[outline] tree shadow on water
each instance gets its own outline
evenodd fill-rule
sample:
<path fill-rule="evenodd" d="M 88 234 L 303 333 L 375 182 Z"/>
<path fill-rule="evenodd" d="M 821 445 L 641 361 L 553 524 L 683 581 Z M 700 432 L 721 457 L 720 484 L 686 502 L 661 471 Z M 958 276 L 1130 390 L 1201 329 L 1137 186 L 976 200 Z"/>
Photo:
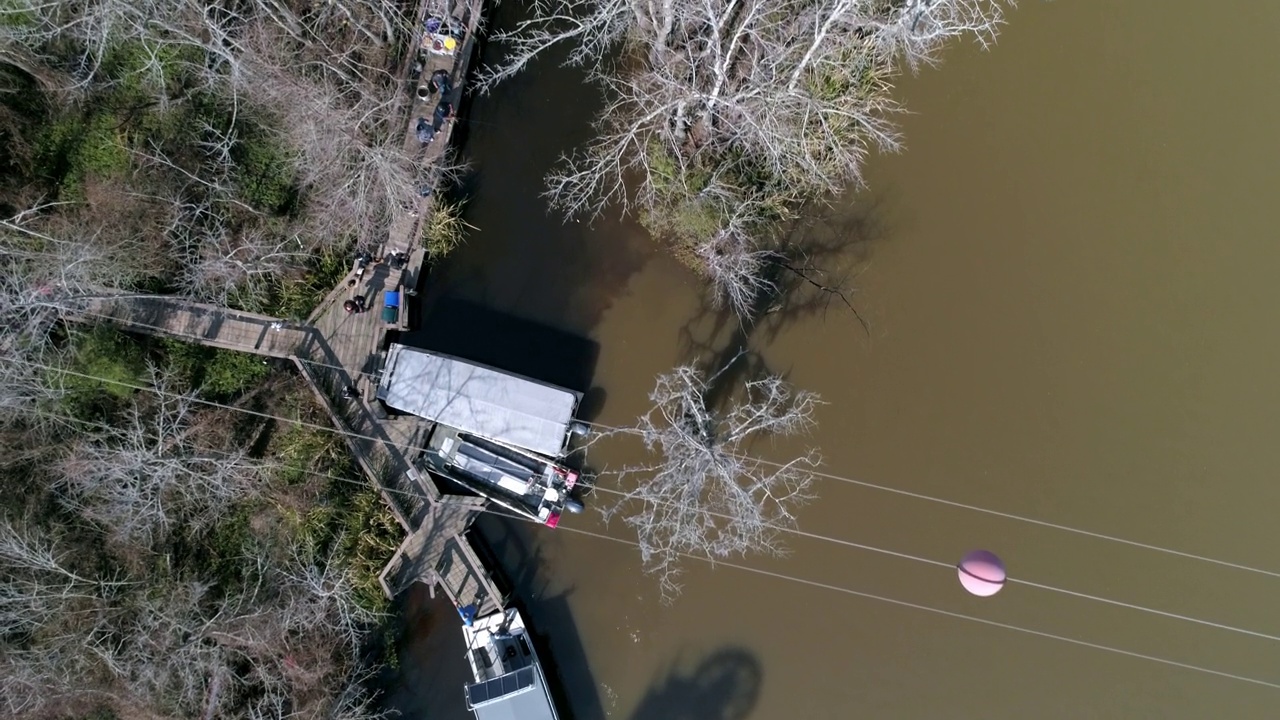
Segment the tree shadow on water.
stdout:
<path fill-rule="evenodd" d="M 650 687 L 629 720 L 744 720 L 752 713 L 758 699 L 762 678 L 762 668 L 753 654 L 741 648 L 731 647 L 718 650 L 700 662 L 689 672 L 668 672 Z"/>
<path fill-rule="evenodd" d="M 821 210 L 817 206 L 801 212 L 802 217 L 787 228 L 772 258 L 766 264 L 763 271 L 764 289 L 754 297 L 746 316 L 739 316 L 708 292 L 695 314 L 678 330 L 683 362 L 693 364 L 714 381 L 706 398 L 709 408 L 722 407 L 742 383 L 771 373 L 760 356 L 751 349 L 773 342 L 781 332 L 794 323 L 818 317 L 833 323 L 832 332 L 848 332 L 871 337 L 871 325 L 857 306 L 855 282 L 858 274 L 868 265 L 873 247 L 886 236 L 882 199 L 866 198 L 856 206 Z"/>
<path fill-rule="evenodd" d="M 775 270 L 781 277 L 762 323 L 766 342 L 771 341 L 788 322 L 819 315 L 825 321 L 829 319 L 853 320 L 867 336 L 871 336 L 871 326 L 856 302 L 856 279 L 869 264 L 873 247 L 887 237 L 883 199 L 867 197 L 856 206 L 836 208 L 828 206 L 822 212 L 802 210 L 802 217 L 791 225 L 784 235 L 778 257 L 774 260 Z"/>

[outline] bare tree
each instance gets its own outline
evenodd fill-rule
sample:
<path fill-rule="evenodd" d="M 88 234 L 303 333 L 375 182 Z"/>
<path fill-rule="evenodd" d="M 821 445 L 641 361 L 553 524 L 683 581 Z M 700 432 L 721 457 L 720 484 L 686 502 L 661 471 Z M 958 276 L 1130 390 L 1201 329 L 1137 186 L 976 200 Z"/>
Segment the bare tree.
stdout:
<path fill-rule="evenodd" d="M 111 295 L 146 278 L 156 267 L 152 260 L 156 256 L 132 227 L 110 219 L 98 222 L 89 221 L 78 207 L 66 208 L 64 203 L 39 203 L 0 222 L 0 359 L 0 423 L 11 423 L 19 418 L 44 424 L 48 418 L 31 415 L 28 410 L 61 397 L 62 389 L 25 360 L 49 356 L 48 333 L 58 319 L 83 309 L 92 300 Z M 139 208 L 126 205 L 115 208 L 137 216 Z"/>
<path fill-rule="evenodd" d="M 21 530 L 4 522 L 0 527 L 0 567 L 4 571 L 0 583 L 0 633 L 33 632 L 46 625 L 69 605 L 86 600 L 96 600 L 106 584 L 95 578 L 85 577 L 68 568 L 63 553 L 56 552 L 50 540 L 31 528 Z"/>
<path fill-rule="evenodd" d="M 783 217 L 786 208 L 766 208 L 771 200 L 760 193 L 745 195 L 737 189 L 712 182 L 690 203 L 710 213 L 717 221 L 718 226 L 706 236 L 681 225 L 687 219 L 680 216 L 673 218 L 655 217 L 648 223 L 674 243 L 677 256 L 699 269 L 713 288 L 713 304 L 726 306 L 739 317 L 746 319 L 756 312 L 761 301 L 776 295 L 780 289 L 768 271 L 769 266 L 777 263 L 784 257 L 778 250 L 765 246 L 763 239 L 768 231 L 762 218 L 766 216 Z"/>
<path fill-rule="evenodd" d="M 152 383 L 158 392 L 134 400 L 120 423 L 97 433 L 81 435 L 58 465 L 59 486 L 69 503 L 87 518 L 105 528 L 116 541 L 147 549 L 179 523 L 199 529 L 218 519 L 231 503 L 255 496 L 260 490 L 261 466 L 248 458 L 243 451 L 226 452 L 200 446 L 201 424 L 194 395 L 169 393 L 163 374 L 152 367 Z"/>
<path fill-rule="evenodd" d="M 130 228 L 110 225 L 106 222 L 90 222 L 72 206 L 70 212 L 60 213 L 54 210 L 68 210 L 65 203 L 40 203 L 9 218 L 0 219 L 0 260 L 9 264 L 2 278 L 11 294 L 6 305 L 11 311 L 30 313 L 51 309 L 62 311 L 74 307 L 84 299 L 102 296 L 114 289 L 127 287 L 145 278 L 154 267 L 149 261 L 147 243 Z M 138 212 L 138 207 L 117 207 L 124 212 Z"/>
<path fill-rule="evenodd" d="M 58 548 L 55 540 L 36 527 L 20 528 L 0 519 L 0 638 L 0 703 L 12 716 L 34 708 L 91 692 L 80 682 L 89 670 L 89 657 L 102 647 L 107 635 L 108 598 L 130 590 L 130 582 L 91 576 L 71 566 L 71 552 Z M 22 643 L 10 647 L 11 638 L 40 638 L 39 649 Z M 66 632 L 70 626 L 77 628 L 74 634 Z"/>
<path fill-rule="evenodd" d="M 265 301 L 274 283 L 292 271 L 299 271 L 311 254 L 302 251 L 303 245 L 298 236 L 281 236 L 262 226 L 247 228 L 239 232 L 231 230 L 223 215 L 197 213 L 203 221 L 202 225 L 187 226 L 182 233 L 184 241 L 179 247 L 182 260 L 176 281 L 177 288 L 184 294 L 203 301 L 223 305 L 231 304 L 233 298 L 241 305 L 257 306 Z"/>
<path fill-rule="evenodd" d="M 783 464 L 769 463 L 747 454 L 749 441 L 760 436 L 787 436 L 807 431 L 814 423 L 812 415 L 820 400 L 814 393 L 792 390 L 781 378 L 770 376 L 745 382 L 740 399 L 721 410 L 714 398 L 724 371 L 710 377 L 687 365 L 660 376 L 650 397 L 654 407 L 626 432 L 637 434 L 657 457 L 653 464 L 627 467 L 618 472 L 623 483 L 635 483 L 605 515 L 618 515 L 637 532 L 643 564 L 658 577 L 665 599 L 678 594 L 681 556 L 691 555 L 716 559 L 756 552 L 778 554 L 782 549 L 776 538 L 777 530 L 794 524 L 794 508 L 810 499 L 811 469 L 821 462 L 814 450 Z"/>
<path fill-rule="evenodd" d="M 352 674 L 347 677 L 329 711 L 329 720 L 382 720 L 397 716 L 387 709 L 378 709 L 366 687 L 373 676 L 371 672 L 366 671 Z"/>
<path fill-rule="evenodd" d="M 257 582 L 240 589 L 222 588 L 197 580 L 157 576 L 153 567 L 136 579 L 87 577 L 66 563 L 70 552 L 45 535 L 0 522 L 0 708 L 12 715 L 69 706 L 86 699 L 106 700 L 118 708 L 134 708 L 130 715 L 331 718 L 377 718 L 363 684 L 376 669 L 361 663 L 360 647 L 376 618 L 355 602 L 351 574 L 327 558 L 318 566 L 305 551 L 286 547 L 274 552 L 263 549 L 246 559 L 255 566 Z"/>
<path fill-rule="evenodd" d="M 305 239 L 305 251 L 355 239 L 366 245 L 378 244 L 389 227 L 395 210 L 418 198 L 413 159 L 404 146 L 405 121 L 400 102 L 402 91 L 392 71 L 400 62 L 397 52 L 414 32 L 404 5 L 383 0 L 343 0 L 318 4 L 276 0 L 238 2 L 187 0 L 89 0 L 73 3 L 16 0 L 13 8 L 0 10 L 0 56 L 36 57 L 52 64 L 72 58 L 75 92 L 120 80 L 138 84 L 162 110 L 199 89 L 216 94 L 238 113 L 253 114 L 265 133 L 292 154 L 302 192 L 302 223 L 286 236 Z M 193 189 L 182 200 L 199 199 L 216 217 L 213 228 L 232 227 L 231 248 L 257 258 L 262 234 L 242 233 L 242 223 L 227 216 L 256 213 L 238 198 L 230 150 L 241 145 L 232 127 L 205 128 L 204 161 L 198 168 L 165 156 L 158 148 L 150 148 L 137 158 L 153 168 L 165 168 L 180 187 Z M 207 265 L 194 268 L 185 279 L 205 293 L 205 279 L 221 287 L 231 265 L 246 265 L 242 256 L 211 274 Z M 107 78 L 102 71 L 112 52 L 127 47 L 130 60 L 126 78 Z"/>
<path fill-rule="evenodd" d="M 331 555 L 322 562 L 316 562 L 298 547 L 294 547 L 287 562 L 282 564 L 279 573 L 280 582 L 293 599 L 285 614 L 284 626 L 292 630 L 302 630 L 323 628 L 344 647 L 355 651 L 359 646 L 362 629 L 376 619 L 355 601 L 355 590 L 349 571 L 338 566 Z M 333 543 L 335 549 L 342 543 L 340 538 Z"/>
<path fill-rule="evenodd" d="M 345 76 L 350 73 L 308 75 L 295 72 L 296 59 L 280 41 L 279 30 L 264 27 L 247 41 L 243 59 L 247 69 L 245 86 L 239 89 L 247 101 L 278 118 L 278 139 L 296 155 L 307 208 L 306 233 L 317 238 L 347 237 L 354 234 L 360 242 L 371 245 L 381 242 L 396 210 L 415 204 L 420 195 L 414 158 L 405 150 L 403 128 L 392 124 L 397 95 L 389 77 L 353 85 Z"/>
<path fill-rule="evenodd" d="M 674 222 L 696 238 L 677 236 L 677 247 L 705 243 L 708 247 L 682 253 L 741 309 L 740 297 L 755 291 L 745 269 L 759 262 L 753 255 L 769 245 L 775 210 L 860 183 L 862 163 L 869 149 L 897 150 L 901 141 L 890 119 L 899 110 L 890 96 L 889 82 L 900 63 L 912 68 L 936 59 L 938 50 L 950 39 L 969 35 L 989 44 L 1003 19 L 1002 0 L 633 0 L 543 0 L 533 5 L 532 18 L 496 38 L 510 48 L 506 60 L 481 78 L 486 86 L 510 76 L 550 49 L 569 44 L 568 63 L 588 66 L 612 98 L 596 120 L 597 137 L 570 157 L 547 179 L 550 202 L 570 215 L 594 215 L 610 204 L 633 209 L 659 234 L 670 236 Z M 740 242 L 744 222 L 734 203 L 707 203 L 708 195 L 734 186 L 738 201 L 757 200 L 749 242 Z M 727 244 L 741 257 L 726 261 Z"/>

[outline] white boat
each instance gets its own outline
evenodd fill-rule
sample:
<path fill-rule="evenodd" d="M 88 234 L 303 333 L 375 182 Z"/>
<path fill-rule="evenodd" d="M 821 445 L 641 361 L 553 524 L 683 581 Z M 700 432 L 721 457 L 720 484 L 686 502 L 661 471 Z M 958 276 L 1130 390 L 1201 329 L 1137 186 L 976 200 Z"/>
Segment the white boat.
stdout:
<path fill-rule="evenodd" d="M 567 454 L 571 438 L 586 433 L 586 425 L 573 419 L 581 398 L 580 393 L 451 356 L 393 343 L 388 350 L 376 394 L 388 407 L 425 418 L 468 434 L 488 439 L 547 458 L 556 459 Z"/>
<path fill-rule="evenodd" d="M 578 472 L 544 458 L 437 423 L 431 431 L 423 456 L 429 470 L 450 479 L 468 489 L 530 519 L 550 527 L 556 527 L 564 510 L 579 514 L 584 506 L 571 494 L 579 479 Z"/>
<path fill-rule="evenodd" d="M 478 720 L 559 720 L 558 715 L 551 697 L 544 672 L 535 652 L 522 616 L 514 607 L 476 619 L 463 627 L 468 660 L 476 681 L 465 686 L 467 704 Z"/>

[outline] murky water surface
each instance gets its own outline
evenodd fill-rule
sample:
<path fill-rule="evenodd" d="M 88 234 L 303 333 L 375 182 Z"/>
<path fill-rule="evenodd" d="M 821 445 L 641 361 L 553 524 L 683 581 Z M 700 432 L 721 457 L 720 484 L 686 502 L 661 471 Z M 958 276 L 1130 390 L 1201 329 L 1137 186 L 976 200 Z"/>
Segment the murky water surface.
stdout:
<path fill-rule="evenodd" d="M 869 335 L 840 306 L 783 308 L 749 337 L 771 367 L 826 399 L 814 437 L 830 473 L 1279 571 L 1280 462 L 1280 244 L 1276 240 L 1280 110 L 1280 5 L 1237 0 L 1209 5 L 1188 0 L 1024 0 L 992 52 L 956 47 L 941 67 L 900 82 L 908 152 L 872 160 L 868 191 L 849 196 L 804 231 L 819 264 L 852 283 Z M 546 636 L 577 719 L 668 720 L 903 718 L 1274 718 L 1279 690 L 748 572 L 692 565 L 680 601 L 664 608 L 630 547 L 561 530 L 529 532 L 489 523 L 486 527 L 528 593 L 532 621 Z M 478 172 L 470 218 L 480 229 L 432 288 L 594 340 L 597 422 L 620 425 L 644 410 L 653 375 L 732 340 L 689 277 L 626 221 L 566 225 L 545 213 L 539 177 L 558 154 L 583 138 L 593 101 L 574 74 L 545 65 L 472 105 L 469 150 Z M 1005 556 L 1014 577 L 1280 635 L 1280 580 L 823 479 L 800 523 L 808 531 L 953 563 L 970 547 L 990 547 Z M 1280 683 L 1280 643 L 1016 585 L 985 601 L 963 595 L 951 571 L 813 540 L 793 538 L 785 560 L 750 559 L 754 566 L 830 585 Z M 625 536 L 589 515 L 566 520 L 566 527 Z M 593 463 L 616 466 L 632 458 L 626 448 L 593 454 Z M 788 448 L 761 446 L 760 451 L 782 459 Z"/>

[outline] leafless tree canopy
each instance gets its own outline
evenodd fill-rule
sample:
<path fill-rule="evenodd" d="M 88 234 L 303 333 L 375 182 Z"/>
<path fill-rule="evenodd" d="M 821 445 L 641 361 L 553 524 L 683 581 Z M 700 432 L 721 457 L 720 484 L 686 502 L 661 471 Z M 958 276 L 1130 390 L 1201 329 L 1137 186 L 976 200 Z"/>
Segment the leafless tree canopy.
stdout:
<path fill-rule="evenodd" d="M 124 228 L 89 222 L 75 211 L 60 213 L 47 202 L 0 221 L 0 428 L 20 418 L 29 424 L 44 424 L 44 418 L 30 416 L 30 409 L 58 396 L 61 390 L 34 367 L 19 360 L 48 356 L 48 335 L 54 320 L 81 307 L 84 302 L 120 287 L 129 287 L 155 270 L 154 254 L 126 219 L 112 222 Z M 124 205 L 122 219 L 137 214 L 137 206 Z"/>
<path fill-rule="evenodd" d="M 132 257 L 168 259 L 176 290 L 213 302 L 260 300 L 268 283 L 298 268 L 317 250 L 354 244 L 372 247 L 384 239 L 394 212 L 418 200 L 416 169 L 403 144 L 406 119 L 398 103 L 403 93 L 396 80 L 405 39 L 412 35 L 405 4 L 378 0 L 334 0 L 317 4 L 300 0 L 85 0 L 73 2 L 14 0 L 0 7 L 0 66 L 16 67 L 37 79 L 44 103 L 53 107 L 55 119 L 91 116 L 105 108 L 114 114 L 110 126 L 122 128 L 144 113 L 158 119 L 136 131 L 100 129 L 97 142 L 113 133 L 128 150 L 127 170 L 113 178 L 113 191 L 42 208 L 45 212 L 65 213 L 69 204 L 93 206 L 107 194 L 113 207 L 99 207 L 94 217 L 109 216 L 127 195 L 151 226 L 131 229 L 146 252 Z M 151 140 L 158 123 L 161 136 L 178 134 L 187 139 L 176 147 Z M 265 182 L 244 169 L 251 166 L 271 177 Z M 260 148 L 271 148 L 271 154 L 245 157 Z"/>
<path fill-rule="evenodd" d="M 571 215 L 594 215 L 607 205 L 636 208 L 651 229 L 673 241 L 683 257 L 705 273 L 735 310 L 745 310 L 741 297 L 752 293 L 760 275 L 749 272 L 768 245 L 767 230 L 800 200 L 838 192 L 861 179 L 862 162 L 869 149 L 897 150 L 902 142 L 890 119 L 899 109 L 889 95 L 889 82 L 897 68 L 934 62 L 946 42 L 965 35 L 990 44 L 1003 17 L 1001 0 L 540 0 L 527 21 L 497 39 L 510 47 L 505 63 L 490 69 L 483 81 L 492 84 L 512 75 L 554 46 L 568 45 L 570 63 L 588 66 L 609 91 L 610 102 L 597 119 L 597 137 L 548 178 L 550 202 Z"/>
<path fill-rule="evenodd" d="M 0 626 L 6 639 L 0 642 L 0 706 L 9 718 L 36 714 L 46 708 L 76 708 L 87 700 L 109 701 L 118 708 L 133 708 L 140 714 L 180 717 L 223 717 L 233 708 L 252 717 L 374 717 L 358 676 L 344 676 L 344 660 L 357 654 L 364 627 L 373 619 L 351 600 L 350 580 L 345 574 L 296 553 L 279 559 L 258 556 L 258 583 L 237 594 L 191 580 L 175 578 L 168 582 L 92 575 L 75 569 L 75 557 L 58 539 L 0 522 Z"/>
<path fill-rule="evenodd" d="M 67 412 L 48 372 L 27 380 L 28 396 L 8 398 L 0 423 L 0 486 L 13 495 L 0 510 L 0 715 L 17 718 L 80 717 L 93 707 L 109 706 L 121 717 L 381 718 L 368 691 L 370 637 L 379 620 L 362 600 L 349 556 L 337 557 L 345 536 L 324 542 L 297 527 L 305 521 L 276 506 L 298 507 L 305 495 L 284 493 L 264 464 L 233 448 L 226 412 L 198 404 L 153 371 L 151 381 L 161 393 L 134 394 L 106 424 L 66 417 L 66 425 L 40 428 L 41 416 Z M 12 377 L 25 362 L 6 362 L 4 371 Z"/>
<path fill-rule="evenodd" d="M 782 549 L 776 537 L 777 530 L 794 525 L 794 508 L 810 499 L 811 469 L 821 461 L 814 450 L 780 466 L 748 455 L 748 444 L 752 439 L 793 435 L 809 431 L 819 399 L 814 393 L 793 390 L 780 378 L 772 376 L 746 382 L 739 401 L 722 410 L 712 406 L 710 396 L 719 377 L 708 378 L 695 368 L 683 366 L 659 377 L 650 398 L 655 407 L 626 432 L 637 434 L 656 458 L 651 465 L 625 467 L 618 475 L 626 487 L 621 500 L 606 513 L 619 516 L 636 531 L 645 567 L 658 577 L 665 599 L 678 594 L 682 555 L 723 558 L 755 552 L 778 554 Z"/>
<path fill-rule="evenodd" d="M 285 480 L 250 452 L 226 414 L 196 402 L 175 371 L 146 373 L 142 359 L 181 355 L 156 345 L 122 361 L 112 344 L 89 361 L 77 356 L 78 334 L 57 321 L 98 297 L 123 291 L 172 291 L 218 303 L 259 304 L 320 252 L 382 242 L 394 212 L 417 199 L 422 177 L 402 145 L 406 125 L 398 80 L 413 5 L 385 0 L 8 0 L 0 4 L 0 264 L 0 488 L 10 495 L 0 507 L 0 716 L 78 718 L 100 704 L 122 717 L 375 718 L 365 684 L 374 625 L 367 569 L 378 557 L 352 548 L 368 546 L 314 478 Z M 158 392 L 138 393 L 104 382 L 88 388 L 49 368 L 84 360 L 117 370 Z"/>
<path fill-rule="evenodd" d="M 214 417 L 201 422 L 194 394 L 173 394 L 158 369 L 151 369 L 152 386 L 159 392 L 136 398 L 113 427 L 76 438 L 55 469 L 59 485 L 71 505 L 85 517 L 103 527 L 114 540 L 148 548 L 167 535 L 177 522 L 197 531 L 214 523 L 235 503 L 256 497 L 263 485 L 262 468 L 242 451 L 226 452 L 206 441 L 222 435 L 213 428 Z"/>

